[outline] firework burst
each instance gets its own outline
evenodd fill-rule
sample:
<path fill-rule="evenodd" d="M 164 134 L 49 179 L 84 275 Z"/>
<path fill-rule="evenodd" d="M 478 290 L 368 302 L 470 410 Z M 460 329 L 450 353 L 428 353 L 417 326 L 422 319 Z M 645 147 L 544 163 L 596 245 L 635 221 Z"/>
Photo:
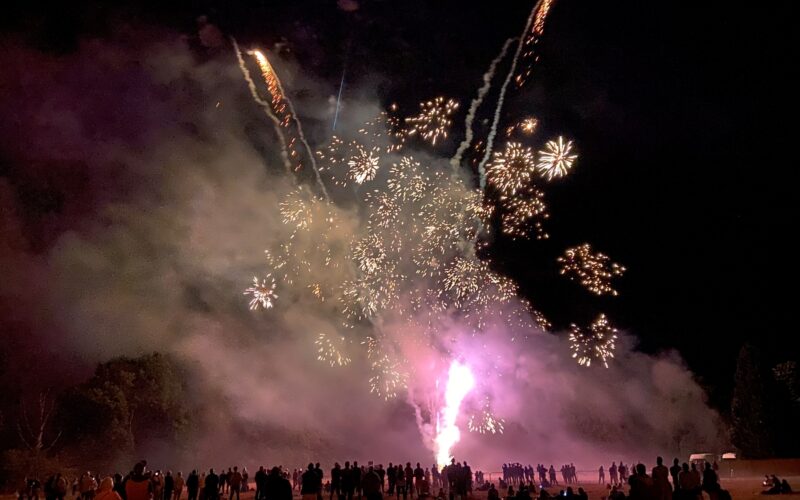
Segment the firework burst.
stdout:
<path fill-rule="evenodd" d="M 405 122 L 409 127 L 407 132 L 409 136 L 418 135 L 423 139 L 435 146 L 440 137 L 446 138 L 450 127 L 452 123 L 451 115 L 458 109 L 459 105 L 455 100 L 442 97 L 438 97 L 432 100 L 420 103 L 420 112 L 417 116 L 406 118 Z"/>
<path fill-rule="evenodd" d="M 602 363 L 608 369 L 608 360 L 614 357 L 614 353 L 616 346 L 617 334 L 617 330 L 613 328 L 607 318 L 604 314 L 600 314 L 589 327 L 588 332 L 576 325 L 572 323 L 569 338 L 572 357 L 577 361 L 579 365 L 589 367 L 594 359 Z"/>
<path fill-rule="evenodd" d="M 567 249 L 557 260 L 561 265 L 560 274 L 567 276 L 571 280 L 576 280 L 588 290 L 597 295 L 618 295 L 618 291 L 612 287 L 611 282 L 613 278 L 622 276 L 626 270 L 624 266 L 611 262 L 609 257 L 599 252 L 593 253 L 589 243 L 585 243 L 579 246 Z"/>
<path fill-rule="evenodd" d="M 344 337 L 338 336 L 333 337 L 320 332 L 315 341 L 317 348 L 317 359 L 322 362 L 327 363 L 332 367 L 339 366 L 346 366 L 350 364 L 352 360 L 342 351 L 346 343 Z"/>
<path fill-rule="evenodd" d="M 378 148 L 376 147 L 368 151 L 364 147 L 359 146 L 355 155 L 349 160 L 347 164 L 349 168 L 348 177 L 358 184 L 362 184 L 367 181 L 370 181 L 374 179 L 378 171 L 380 158 L 377 156 Z"/>
<path fill-rule="evenodd" d="M 556 140 L 548 141 L 544 150 L 540 152 L 539 161 L 537 165 L 537 169 L 541 175 L 549 180 L 566 176 L 577 158 L 577 155 L 571 153 L 573 145 L 572 141 L 564 142 L 564 138 L 559 136 Z"/>
<path fill-rule="evenodd" d="M 242 293 L 245 295 L 252 295 L 249 305 L 251 310 L 256 310 L 260 308 L 269 309 L 273 307 L 275 301 L 278 297 L 276 293 L 276 282 L 270 273 L 265 278 L 260 281 L 257 277 L 253 277 L 253 284 Z"/>
<path fill-rule="evenodd" d="M 523 147 L 520 143 L 508 142 L 505 151 L 496 153 L 493 161 L 487 171 L 488 182 L 506 196 L 512 196 L 520 189 L 527 185 L 535 172 L 535 160 L 533 151 L 529 148 Z"/>

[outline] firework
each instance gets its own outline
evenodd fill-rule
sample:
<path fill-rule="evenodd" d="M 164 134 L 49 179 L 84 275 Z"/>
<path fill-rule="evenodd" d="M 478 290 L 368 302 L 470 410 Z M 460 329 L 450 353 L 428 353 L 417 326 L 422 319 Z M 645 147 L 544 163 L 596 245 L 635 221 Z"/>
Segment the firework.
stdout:
<path fill-rule="evenodd" d="M 456 424 L 456 420 L 462 401 L 475 385 L 475 379 L 469 367 L 454 360 L 450 366 L 445 393 L 445 406 L 437 420 L 437 433 L 435 440 L 437 465 L 449 463 L 452 448 L 460 439 L 460 432 Z"/>
<path fill-rule="evenodd" d="M 488 396 L 484 401 L 482 408 L 477 412 L 471 415 L 468 422 L 468 428 L 469 432 L 484 434 L 502 434 L 504 431 L 505 420 L 495 416 L 491 409 L 491 404 Z"/>
<path fill-rule="evenodd" d="M 611 280 L 616 277 L 622 276 L 626 270 L 624 266 L 611 262 L 609 257 L 599 252 L 593 254 L 590 243 L 585 243 L 579 246 L 567 249 L 557 260 L 561 265 L 560 274 L 567 276 L 571 280 L 578 280 L 580 284 L 596 295 L 602 295 L 609 294 L 614 296 L 618 295 L 618 291 L 612 287 Z"/>
<path fill-rule="evenodd" d="M 533 185 L 529 185 L 516 196 L 512 198 L 500 197 L 505 203 L 504 212 L 501 218 L 502 232 L 514 238 L 527 236 L 532 225 L 532 227 L 537 239 L 546 239 L 550 237 L 544 230 L 543 221 L 549 218 L 548 208 L 544 198 L 544 192 Z"/>
<path fill-rule="evenodd" d="M 608 369 L 608 359 L 613 358 L 616 345 L 617 334 L 617 330 L 610 325 L 610 323 L 604 314 L 600 314 L 590 326 L 588 332 L 573 323 L 571 326 L 571 332 L 569 336 L 570 346 L 573 353 L 572 356 L 577 361 L 579 365 L 590 367 L 592 360 L 596 359 Z"/>
<path fill-rule="evenodd" d="M 447 137 L 448 130 L 452 124 L 451 115 L 457 110 L 459 105 L 456 101 L 442 97 L 438 97 L 433 100 L 420 103 L 420 113 L 413 117 L 406 118 L 406 124 L 410 125 L 408 131 L 408 135 L 413 135 L 417 134 L 425 140 L 434 145 L 440 137 L 445 138 Z"/>
<path fill-rule="evenodd" d="M 381 239 L 373 233 L 355 243 L 352 253 L 353 258 L 361 270 L 368 274 L 376 274 L 380 271 L 382 266 L 387 262 L 387 256 Z"/>
<path fill-rule="evenodd" d="M 276 284 L 274 279 L 269 273 L 265 278 L 260 281 L 257 277 L 253 277 L 253 284 L 242 293 L 245 295 L 252 295 L 249 305 L 251 310 L 257 310 L 258 308 L 269 309 L 273 307 L 275 301 L 278 297 L 275 292 L 276 288 Z"/>
<path fill-rule="evenodd" d="M 347 162 L 350 169 L 348 173 L 349 178 L 353 180 L 358 184 L 373 180 L 377 173 L 379 166 L 379 158 L 377 155 L 377 147 L 369 151 L 362 147 L 359 147 L 357 153 Z"/>
<path fill-rule="evenodd" d="M 553 0 L 541 0 L 533 7 L 534 16 L 532 24 L 521 42 L 523 49 L 521 56 L 522 64 L 522 69 L 515 79 L 517 86 L 522 87 L 533 72 L 533 66 L 538 60 L 535 49 L 541 36 L 544 32 L 545 25 Z"/>
<path fill-rule="evenodd" d="M 283 220 L 284 224 L 293 225 L 300 230 L 306 230 L 310 228 L 314 220 L 314 216 L 316 199 L 309 195 L 309 194 L 304 188 L 297 188 L 289 193 L 279 207 Z"/>
<path fill-rule="evenodd" d="M 317 348 L 317 360 L 330 364 L 331 367 L 338 366 L 345 366 L 350 364 L 351 360 L 342 350 L 345 343 L 344 337 L 333 337 L 321 332 L 315 341 Z"/>
<path fill-rule="evenodd" d="M 317 184 L 326 200 L 329 198 L 325 185 L 322 179 L 313 154 L 304 134 L 301 123 L 298 117 L 291 100 L 285 94 L 281 83 L 274 69 L 264 54 L 258 50 L 253 50 L 248 53 L 254 56 L 261 71 L 269 92 L 272 97 L 273 108 L 278 116 L 282 115 L 281 124 L 288 128 L 291 119 L 295 124 L 297 135 L 305 149 L 314 172 Z M 290 154 L 296 157 L 297 153 L 293 146 L 294 142 L 294 138 L 289 142 Z M 297 170 L 301 169 L 303 164 L 298 164 Z"/>
<path fill-rule="evenodd" d="M 487 172 L 488 182 L 494 186 L 504 195 L 511 196 L 518 190 L 527 185 L 535 172 L 535 160 L 533 151 L 529 148 L 523 146 L 519 143 L 509 141 L 504 152 L 495 154 L 494 160 Z"/>
<path fill-rule="evenodd" d="M 367 358 L 370 363 L 371 374 L 369 379 L 370 391 L 383 399 L 388 400 L 397 397 L 398 393 L 407 387 L 407 383 L 408 375 L 404 370 L 401 363 L 395 360 L 381 348 L 381 344 L 373 337 L 369 337 L 363 342 L 367 348 Z"/>
<path fill-rule="evenodd" d="M 388 188 L 395 198 L 401 201 L 409 200 L 414 201 L 420 200 L 424 195 L 429 183 L 427 178 L 420 170 L 420 163 L 415 161 L 412 157 L 403 157 L 399 163 L 393 164 L 390 170 L 390 177 L 387 183 Z"/>
<path fill-rule="evenodd" d="M 564 138 L 560 136 L 555 140 L 548 141 L 544 150 L 540 152 L 539 160 L 537 167 L 541 175 L 549 180 L 560 177 L 566 176 L 572 167 L 577 155 L 571 154 L 573 143 L 570 141 L 564 142 Z"/>

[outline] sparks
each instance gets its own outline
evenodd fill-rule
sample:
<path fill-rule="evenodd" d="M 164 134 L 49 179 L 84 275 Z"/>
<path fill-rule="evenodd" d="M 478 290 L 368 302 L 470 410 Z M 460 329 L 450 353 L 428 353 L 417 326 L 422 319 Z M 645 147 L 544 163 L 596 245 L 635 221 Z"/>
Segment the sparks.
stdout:
<path fill-rule="evenodd" d="M 567 249 L 557 260 L 561 265 L 560 274 L 566 276 L 571 280 L 576 280 L 589 291 L 597 295 L 618 295 L 618 291 L 610 284 L 613 278 L 622 276 L 626 270 L 624 266 L 611 262 L 609 257 L 599 252 L 593 253 L 589 243 L 585 243 L 579 246 Z"/>
<path fill-rule="evenodd" d="M 573 146 L 572 141 L 564 142 L 564 138 L 560 136 L 555 140 L 548 141 L 544 150 L 540 152 L 539 161 L 537 168 L 542 176 L 550 180 L 557 178 L 566 176 L 573 165 L 573 162 L 577 159 L 577 155 L 570 154 Z"/>
<path fill-rule="evenodd" d="M 257 277 L 253 277 L 253 284 L 242 293 L 245 295 L 252 295 L 249 305 L 251 310 L 257 310 L 258 308 L 269 309 L 273 307 L 275 301 L 278 297 L 275 292 L 276 288 L 276 284 L 274 279 L 269 273 L 265 278 L 260 281 Z"/>
<path fill-rule="evenodd" d="M 475 387 L 475 379 L 469 367 L 457 361 L 453 361 L 450 366 L 445 392 L 445 406 L 438 417 L 435 441 L 437 464 L 447 464 L 452 456 L 451 452 L 452 448 L 460 439 L 460 432 L 457 424 L 457 420 L 462 402 L 466 396 Z"/>

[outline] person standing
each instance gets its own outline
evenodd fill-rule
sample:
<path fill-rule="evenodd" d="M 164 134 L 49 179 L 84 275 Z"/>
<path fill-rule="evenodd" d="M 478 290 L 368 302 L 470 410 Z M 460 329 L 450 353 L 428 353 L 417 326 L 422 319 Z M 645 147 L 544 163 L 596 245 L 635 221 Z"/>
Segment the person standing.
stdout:
<path fill-rule="evenodd" d="M 228 475 L 228 481 L 229 499 L 232 500 L 235 494 L 237 500 L 240 500 L 240 495 L 243 477 L 239 471 L 238 466 L 234 466 L 232 471 Z"/>
<path fill-rule="evenodd" d="M 185 484 L 185 482 L 181 471 L 178 472 L 174 479 L 174 489 L 173 500 L 180 500 Z"/>
<path fill-rule="evenodd" d="M 605 482 L 605 474 L 604 467 L 601 465 L 598 472 L 599 476 L 598 484 L 604 484 Z"/>
<path fill-rule="evenodd" d="M 125 481 L 126 500 L 150 500 L 150 496 L 152 492 L 152 485 L 149 474 L 146 471 L 146 462 L 140 460 L 134 467 L 132 472 Z"/>
<path fill-rule="evenodd" d="M 164 478 L 163 489 L 163 500 L 171 500 L 174 489 L 174 479 L 170 470 L 168 470 Z"/>
<path fill-rule="evenodd" d="M 319 476 L 314 467 L 314 463 L 309 463 L 306 471 L 302 474 L 301 481 L 301 495 L 304 500 L 316 500 L 320 489 Z"/>
<path fill-rule="evenodd" d="M 192 470 L 192 471 L 187 478 L 186 482 L 187 494 L 188 497 L 187 500 L 197 500 L 200 485 L 199 478 L 196 470 Z"/>
<path fill-rule="evenodd" d="M 211 468 L 205 478 L 205 481 L 203 486 L 204 498 L 203 500 L 218 500 L 219 496 L 220 481 L 220 477 L 215 473 L 213 468 Z"/>
<path fill-rule="evenodd" d="M 342 470 L 338 462 L 336 462 L 331 470 L 331 479 L 330 500 L 333 500 L 335 494 L 338 500 L 341 495 L 341 490 Z"/>
<path fill-rule="evenodd" d="M 657 457 L 657 465 L 652 470 L 652 478 L 654 490 L 654 496 L 655 500 L 671 500 L 672 496 L 672 488 L 670 484 L 670 473 L 666 466 L 663 465 L 663 457 Z"/>

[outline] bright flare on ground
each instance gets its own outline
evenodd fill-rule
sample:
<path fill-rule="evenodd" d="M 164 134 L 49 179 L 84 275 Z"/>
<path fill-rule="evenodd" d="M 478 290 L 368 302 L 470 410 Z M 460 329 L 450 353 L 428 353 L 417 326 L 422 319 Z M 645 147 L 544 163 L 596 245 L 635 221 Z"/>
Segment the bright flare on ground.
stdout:
<path fill-rule="evenodd" d="M 447 464 L 451 457 L 451 449 L 460 439 L 460 432 L 456 423 L 462 401 L 473 388 L 475 384 L 474 376 L 468 367 L 458 361 L 453 361 L 449 370 L 445 396 L 445 407 L 440 414 L 437 424 L 437 434 L 435 440 L 437 465 Z"/>

